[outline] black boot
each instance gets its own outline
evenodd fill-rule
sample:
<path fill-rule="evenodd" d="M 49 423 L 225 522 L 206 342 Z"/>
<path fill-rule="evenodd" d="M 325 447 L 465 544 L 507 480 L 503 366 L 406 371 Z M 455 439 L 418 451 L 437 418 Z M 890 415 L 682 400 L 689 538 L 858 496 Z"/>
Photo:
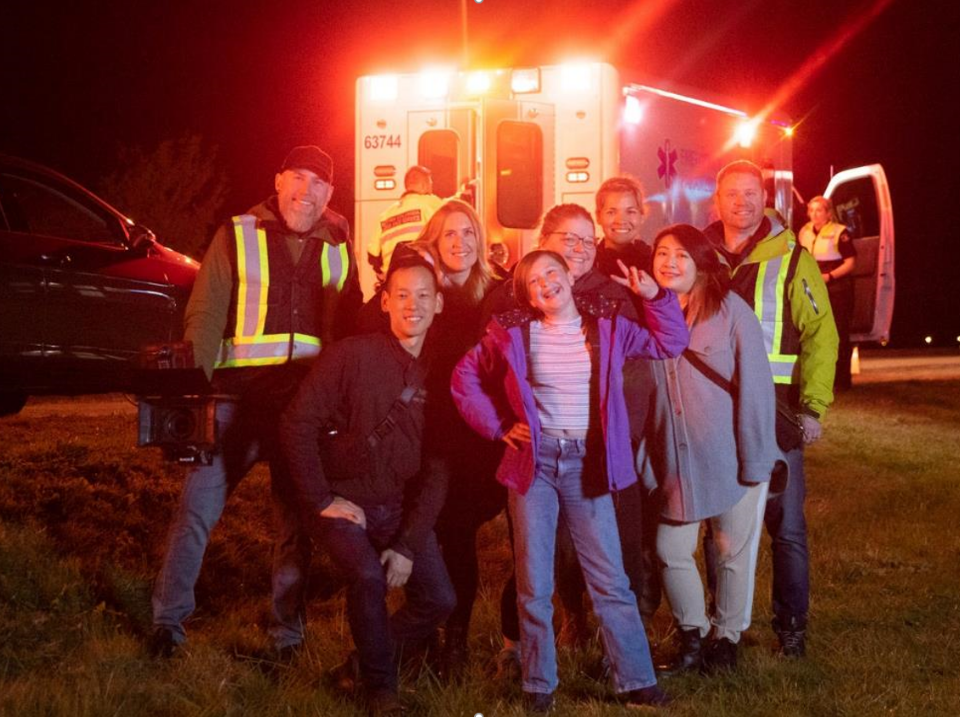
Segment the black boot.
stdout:
<path fill-rule="evenodd" d="M 787 658 L 799 658 L 805 656 L 805 633 L 806 621 L 805 617 L 790 616 L 784 617 L 777 616 L 773 621 L 773 628 L 778 637 L 779 643 L 778 655 Z"/>
<path fill-rule="evenodd" d="M 701 671 L 706 675 L 713 675 L 734 670 L 737 664 L 738 645 L 727 638 L 718 638 L 711 641 L 703 651 Z"/>
<path fill-rule="evenodd" d="M 700 669 L 702 660 L 702 641 L 698 627 L 686 630 L 682 629 L 678 630 L 679 649 L 673 661 L 658 669 L 661 675 L 669 676 Z"/>
<path fill-rule="evenodd" d="M 467 633 L 463 628 L 447 626 L 445 631 L 444 642 L 440 662 L 440 674 L 442 679 L 446 681 L 457 681 L 461 679 L 466 671 L 469 660 Z"/>

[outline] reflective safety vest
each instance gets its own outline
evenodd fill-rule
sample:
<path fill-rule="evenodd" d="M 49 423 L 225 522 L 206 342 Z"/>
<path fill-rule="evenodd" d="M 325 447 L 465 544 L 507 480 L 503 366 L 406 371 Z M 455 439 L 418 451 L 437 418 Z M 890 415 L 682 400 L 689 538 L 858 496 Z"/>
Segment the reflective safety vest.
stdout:
<path fill-rule="evenodd" d="M 808 222 L 800 231 L 799 240 L 802 246 L 809 251 L 818 262 L 841 261 L 843 257 L 839 250 L 839 243 L 841 235 L 847 229 L 845 225 L 833 222 L 829 222 L 822 227 L 819 233 L 814 232 L 812 223 Z"/>
<path fill-rule="evenodd" d="M 214 368 L 265 366 L 312 359 L 319 355 L 321 348 L 321 327 L 328 326 L 337 295 L 342 291 L 349 272 L 349 244 L 345 242 L 335 245 L 319 240 L 309 242 L 295 266 L 284 241 L 267 242 L 267 231 L 253 214 L 233 217 L 236 250 L 235 261 L 235 282 L 225 333 Z"/>
<path fill-rule="evenodd" d="M 387 272 L 393 251 L 399 244 L 417 239 L 426 223 L 443 202 L 440 198 L 431 194 L 426 195 L 410 192 L 403 195 L 399 201 L 381 214 L 375 231 L 368 246 L 368 253 L 373 257 L 382 256 L 382 272 Z"/>
<path fill-rule="evenodd" d="M 800 339 L 799 331 L 793 322 L 791 308 L 787 292 L 796 274 L 801 248 L 794 240 L 786 243 L 789 251 L 755 263 L 748 259 L 739 265 L 732 274 L 733 288 L 753 309 L 761 324 L 766 349 L 775 385 L 799 384 L 799 359 Z"/>

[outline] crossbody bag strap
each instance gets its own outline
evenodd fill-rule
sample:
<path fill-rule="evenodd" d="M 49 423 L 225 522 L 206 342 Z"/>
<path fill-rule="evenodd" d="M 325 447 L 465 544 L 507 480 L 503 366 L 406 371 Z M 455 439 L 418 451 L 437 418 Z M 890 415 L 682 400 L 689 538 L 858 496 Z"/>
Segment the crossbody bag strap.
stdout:
<path fill-rule="evenodd" d="M 393 403 L 384 419 L 379 423 L 367 437 L 367 442 L 370 448 L 375 448 L 394 428 L 400 419 L 413 403 L 419 394 L 423 394 L 424 389 L 420 383 L 406 385 Z"/>
<path fill-rule="evenodd" d="M 698 356 L 688 349 L 684 349 L 683 355 L 689 363 L 706 377 L 724 390 L 732 395 L 735 387 L 733 383 L 725 378 L 707 364 Z M 794 410 L 784 401 L 776 397 L 776 412 L 797 430 L 802 430 L 802 423 Z"/>
<path fill-rule="evenodd" d="M 732 395 L 733 394 L 734 386 L 732 382 L 724 377 L 711 367 L 694 352 L 688 348 L 683 351 L 683 355 L 692 366 L 703 374 L 707 378 L 724 390 Z"/>

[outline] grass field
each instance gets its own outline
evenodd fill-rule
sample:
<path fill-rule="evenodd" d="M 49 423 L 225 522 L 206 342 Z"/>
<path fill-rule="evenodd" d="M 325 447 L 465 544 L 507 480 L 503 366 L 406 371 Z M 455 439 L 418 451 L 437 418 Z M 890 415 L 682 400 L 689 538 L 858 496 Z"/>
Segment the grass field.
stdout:
<path fill-rule="evenodd" d="M 171 661 L 157 662 L 148 657 L 142 641 L 149 624 L 149 591 L 181 480 L 180 469 L 164 464 L 153 450 L 135 450 L 133 421 L 118 417 L 0 419 L 0 715 L 362 715 L 326 687 L 322 675 L 351 649 L 342 598 L 324 560 L 316 558 L 308 647 L 290 667 L 272 671 L 250 656 L 263 646 L 269 595 L 270 525 L 265 471 L 259 468 L 238 488 L 210 547 L 197 591 L 199 609 L 189 627 L 191 646 Z M 739 670 L 721 678 L 684 677 L 663 682 L 675 699 L 669 715 L 960 715 L 960 382 L 868 384 L 842 396 L 826 420 L 827 438 L 808 453 L 808 514 L 812 559 L 813 596 L 807 660 L 787 662 L 772 657 L 769 625 L 769 554 L 762 548 L 753 629 L 745 636 Z M 426 674 L 405 683 L 411 715 L 520 715 L 517 686 L 495 684 L 488 665 L 497 651 L 496 599 L 509 566 L 503 521 L 498 519 L 481 534 L 484 586 L 472 634 L 473 663 L 465 684 L 445 687 Z M 616 715 L 626 712 L 610 700 L 608 687 L 586 676 L 600 654 L 595 644 L 580 654 L 562 653 L 558 715 Z M 663 605 L 652 629 L 659 639 L 669 636 L 669 621 Z"/>

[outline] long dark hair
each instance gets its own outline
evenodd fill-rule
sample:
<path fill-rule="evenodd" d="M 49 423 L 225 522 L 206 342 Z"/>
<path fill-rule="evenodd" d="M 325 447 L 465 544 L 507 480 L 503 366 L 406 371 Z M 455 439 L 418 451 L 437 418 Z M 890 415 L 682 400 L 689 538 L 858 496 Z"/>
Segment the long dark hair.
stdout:
<path fill-rule="evenodd" d="M 695 227 L 685 224 L 675 224 L 665 228 L 656 235 L 653 244 L 654 258 L 661 240 L 672 235 L 690 256 L 697 269 L 697 277 L 689 293 L 685 310 L 687 324 L 692 327 L 699 322 L 708 320 L 718 312 L 725 297 L 729 290 L 729 274 L 727 268 L 720 262 L 716 250 L 703 233 Z"/>

